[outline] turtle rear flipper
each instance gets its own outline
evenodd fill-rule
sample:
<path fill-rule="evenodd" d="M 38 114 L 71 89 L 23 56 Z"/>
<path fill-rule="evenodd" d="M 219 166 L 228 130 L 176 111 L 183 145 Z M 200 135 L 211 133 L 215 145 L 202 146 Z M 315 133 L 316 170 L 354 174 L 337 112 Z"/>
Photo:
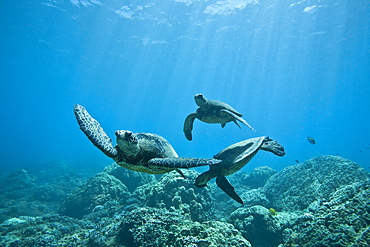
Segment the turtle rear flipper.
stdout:
<path fill-rule="evenodd" d="M 221 162 L 221 160 L 215 159 L 210 159 L 190 158 L 186 158 L 176 157 L 174 158 L 154 158 L 148 161 L 148 166 L 157 166 L 176 169 L 183 168 L 187 169 L 188 168 L 198 167 L 202 166 L 213 165 L 217 164 Z"/>
<path fill-rule="evenodd" d="M 247 122 L 242 118 L 236 114 L 231 111 L 230 111 L 226 109 L 222 109 L 221 111 L 230 115 L 234 118 L 247 126 L 251 129 L 256 132 L 254 128 Z M 238 124 L 237 125 L 240 127 Z"/>
<path fill-rule="evenodd" d="M 228 195 L 232 198 L 239 203 L 244 204 L 242 200 L 237 194 L 234 189 L 234 188 L 229 182 L 226 178 L 225 176 L 219 175 L 216 179 L 216 184 Z"/>
<path fill-rule="evenodd" d="M 240 129 L 241 127 L 237 120 L 236 119 L 232 121 L 235 123 Z"/>
<path fill-rule="evenodd" d="M 187 178 L 180 169 L 176 169 L 176 172 L 178 172 L 180 176 L 184 178 L 184 179 L 188 179 Z"/>
<path fill-rule="evenodd" d="M 81 105 L 77 104 L 74 107 L 75 116 L 81 129 L 91 142 L 105 154 L 109 157 L 115 158 L 118 154 L 117 150 L 113 147 L 112 141 L 105 132 L 101 126 L 98 121 L 91 117 L 91 115 L 87 112 L 86 108 Z"/>

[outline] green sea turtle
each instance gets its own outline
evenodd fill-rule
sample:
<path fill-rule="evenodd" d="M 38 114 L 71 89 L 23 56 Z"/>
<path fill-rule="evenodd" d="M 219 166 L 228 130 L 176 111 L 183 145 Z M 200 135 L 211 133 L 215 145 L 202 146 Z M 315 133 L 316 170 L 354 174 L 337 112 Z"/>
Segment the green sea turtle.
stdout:
<path fill-rule="evenodd" d="M 226 103 L 218 100 L 209 100 L 205 98 L 202 94 L 196 94 L 194 97 L 196 103 L 199 107 L 197 108 L 196 112 L 188 115 L 185 120 L 183 130 L 186 138 L 191 141 L 192 139 L 192 132 L 194 120 L 197 118 L 202 122 L 211 123 L 220 123 L 222 128 L 225 127 L 226 123 L 233 121 L 233 122 L 240 127 L 239 123 L 236 121 L 239 121 L 247 126 L 254 131 L 255 131 L 252 126 L 248 124 L 245 120 L 241 118 L 242 114 L 237 111 L 232 107 Z"/>
<path fill-rule="evenodd" d="M 91 117 L 91 116 L 83 106 L 76 104 L 74 108 L 74 112 L 80 128 L 92 143 L 106 155 L 114 160 L 118 165 L 131 170 L 153 174 L 161 174 L 176 170 L 183 176 L 183 175 L 179 168 L 188 168 L 216 164 L 221 162 L 221 160 L 211 159 L 183 158 L 178 157 L 177 153 L 168 141 L 159 135 L 148 133 L 136 133 L 126 130 L 117 130 L 115 134 L 117 138 L 117 145 L 113 147 L 112 141 L 105 132 L 97 120 Z"/>
<path fill-rule="evenodd" d="M 284 147 L 277 142 L 273 140 L 268 137 L 263 136 L 245 140 L 231 145 L 224 149 L 214 156 L 214 158 L 222 160 L 222 162 L 218 164 L 210 166 L 209 170 L 199 175 L 196 179 L 195 186 L 200 187 L 206 186 L 207 182 L 212 179 L 216 177 L 216 182 L 219 187 L 232 198 L 238 202 L 244 204 L 242 200 L 236 193 L 233 186 L 229 183 L 225 176 L 231 175 L 243 167 L 256 155 L 259 150 L 269 151 L 279 156 L 284 156 L 285 154 Z"/>

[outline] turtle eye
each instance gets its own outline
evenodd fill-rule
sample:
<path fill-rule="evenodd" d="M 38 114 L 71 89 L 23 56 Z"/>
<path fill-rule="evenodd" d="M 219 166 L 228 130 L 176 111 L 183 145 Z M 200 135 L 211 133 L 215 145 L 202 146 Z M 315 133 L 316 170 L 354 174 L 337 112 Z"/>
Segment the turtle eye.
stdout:
<path fill-rule="evenodd" d="M 133 133 L 130 131 L 125 131 L 124 134 L 124 138 L 128 140 L 131 139 Z"/>
<path fill-rule="evenodd" d="M 115 133 L 116 136 L 121 138 L 125 136 L 125 133 L 121 130 L 117 130 Z"/>
<path fill-rule="evenodd" d="M 131 142 L 136 143 L 137 141 L 136 135 L 134 134 L 132 133 L 134 132 L 128 131 L 130 132 L 126 132 L 126 136 L 125 136 L 127 140 L 129 140 Z"/>
<path fill-rule="evenodd" d="M 130 137 L 130 141 L 133 142 L 137 142 L 137 140 L 136 136 L 132 135 Z"/>

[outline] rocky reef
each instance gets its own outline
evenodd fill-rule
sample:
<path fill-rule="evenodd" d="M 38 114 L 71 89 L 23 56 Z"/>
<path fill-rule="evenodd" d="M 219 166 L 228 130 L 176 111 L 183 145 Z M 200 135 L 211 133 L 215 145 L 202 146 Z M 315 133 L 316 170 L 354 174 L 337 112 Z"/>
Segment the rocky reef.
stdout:
<path fill-rule="evenodd" d="M 349 185 L 343 186 L 335 191 L 330 197 L 318 202 L 313 206 L 308 208 L 308 212 L 293 225 L 290 228 L 284 229 L 283 238 L 287 246 L 293 245 L 300 246 L 310 243 L 310 246 L 367 246 L 370 242 L 370 185 L 369 181 L 362 181 L 353 183 Z"/>
<path fill-rule="evenodd" d="M 288 167 L 282 171 L 271 176 L 262 187 L 242 193 L 245 205 L 231 213 L 229 220 L 236 228 L 242 232 L 243 236 L 251 242 L 252 246 L 346 246 L 350 243 L 354 246 L 363 246 L 370 242 L 369 233 L 370 222 L 368 218 L 370 207 L 368 186 L 370 186 L 369 173 L 355 163 L 340 157 L 332 156 L 320 156 L 297 165 Z M 271 213 L 270 208 L 277 211 L 276 215 Z"/>
<path fill-rule="evenodd" d="M 94 176 L 81 186 L 75 189 L 69 194 L 67 196 L 61 205 L 60 214 L 74 217 L 81 218 L 85 215 L 93 212 L 95 208 L 100 206 L 107 202 L 112 201 L 118 201 L 123 204 L 130 196 L 127 187 L 116 178 L 113 176 L 106 173 L 101 173 Z"/>
<path fill-rule="evenodd" d="M 199 173 L 192 170 L 185 170 L 184 173 L 186 179 L 176 172 L 171 172 L 161 177 L 155 186 L 151 186 L 145 191 L 144 202 L 146 206 L 153 207 L 172 209 L 189 216 L 193 220 L 202 222 L 208 219 L 213 203 L 208 187 L 200 189 L 195 187 L 193 184 Z"/>
<path fill-rule="evenodd" d="M 267 197 L 270 201 L 273 207 L 279 210 L 287 211 L 302 210 L 307 208 L 310 204 L 327 199 L 339 188 L 353 183 L 369 179 L 369 174 L 357 164 L 343 158 L 334 156 L 320 156 L 297 165 L 288 167 L 271 177 L 267 182 L 263 188 Z"/>
<path fill-rule="evenodd" d="M 167 209 L 145 208 L 140 208 L 133 211 L 124 218 L 120 229 L 119 238 L 125 246 L 143 246 L 143 242 L 147 246 L 231 246 L 250 246 L 250 243 L 242 237 L 241 233 L 234 228 L 231 224 L 225 222 L 213 221 L 209 221 L 201 223 L 190 219 L 175 210 L 168 211 Z"/>
<path fill-rule="evenodd" d="M 196 188 L 193 184 L 198 173 L 193 170 L 184 170 L 185 179 L 174 171 L 160 177 L 126 170 L 116 165 L 108 166 L 104 171 L 84 180 L 73 176 L 63 177 L 54 182 L 41 183 L 38 176 L 23 170 L 1 177 L 1 202 L 0 246 L 173 246 L 251 246 L 255 247 L 320 246 L 366 246 L 370 241 L 370 175 L 357 164 L 343 158 L 334 156 L 320 156 L 277 172 L 266 166 L 254 169 L 250 174 L 239 172 L 229 177 L 230 181 L 246 203 L 242 206 L 231 199 L 212 182 L 206 188 Z M 28 212 L 24 205 L 33 206 Z M 22 200 L 25 205 L 15 203 Z M 42 210 L 35 210 L 37 204 Z"/>
<path fill-rule="evenodd" d="M 34 168 L 34 166 L 18 170 L 5 172 L 0 172 L 0 222 L 10 218 L 23 215 L 32 216 L 40 216 L 45 214 L 58 212 L 61 205 L 67 194 L 71 192 L 75 188 L 80 185 L 96 172 L 94 168 L 78 167 L 73 168 L 62 162 L 44 164 Z"/>

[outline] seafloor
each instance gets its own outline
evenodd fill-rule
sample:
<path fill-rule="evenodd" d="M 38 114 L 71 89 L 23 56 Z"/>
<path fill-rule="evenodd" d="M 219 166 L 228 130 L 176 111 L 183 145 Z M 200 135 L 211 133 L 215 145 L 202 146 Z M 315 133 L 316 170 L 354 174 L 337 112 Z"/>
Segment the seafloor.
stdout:
<path fill-rule="evenodd" d="M 277 172 L 266 166 L 254 169 L 250 174 L 240 172 L 228 177 L 245 204 L 241 205 L 231 199 L 212 182 L 205 188 L 197 188 L 192 184 L 198 173 L 193 170 L 185 170 L 186 180 L 174 171 L 160 177 L 126 170 L 114 164 L 108 167 L 104 171 L 89 178 L 59 166 L 41 170 L 20 170 L 10 173 L 0 172 L 0 246 L 100 246 L 197 246 L 201 247 L 224 246 L 282 247 L 289 246 L 370 246 L 370 174 L 354 162 L 335 156 L 320 156 Z"/>

